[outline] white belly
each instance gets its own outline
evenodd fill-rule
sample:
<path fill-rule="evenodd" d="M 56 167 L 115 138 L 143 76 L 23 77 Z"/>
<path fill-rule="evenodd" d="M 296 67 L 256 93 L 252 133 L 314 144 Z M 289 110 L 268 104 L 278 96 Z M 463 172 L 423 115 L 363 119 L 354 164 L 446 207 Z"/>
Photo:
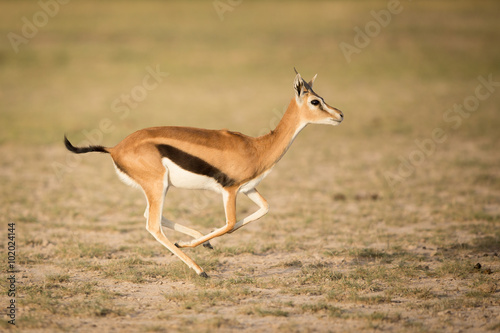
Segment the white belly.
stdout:
<path fill-rule="evenodd" d="M 168 178 L 169 184 L 175 187 L 187 189 L 199 189 L 210 190 L 218 193 L 222 193 L 223 187 L 214 178 L 198 174 L 185 170 L 167 158 L 162 158 L 162 164 L 166 167 L 168 174 Z M 259 176 L 242 185 L 239 189 L 240 192 L 248 192 L 257 186 L 272 170 L 271 168 Z"/>
<path fill-rule="evenodd" d="M 213 178 L 188 171 L 180 167 L 169 159 L 163 157 L 162 162 L 167 169 L 168 175 L 169 184 L 175 187 L 189 189 L 201 189 L 210 190 L 219 193 L 222 191 L 222 186 Z"/>

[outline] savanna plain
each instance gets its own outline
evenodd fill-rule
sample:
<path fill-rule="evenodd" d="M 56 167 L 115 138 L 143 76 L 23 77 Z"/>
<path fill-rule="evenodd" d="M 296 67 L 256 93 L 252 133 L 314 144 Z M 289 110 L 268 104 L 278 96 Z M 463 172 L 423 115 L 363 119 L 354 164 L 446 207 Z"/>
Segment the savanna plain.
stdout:
<path fill-rule="evenodd" d="M 39 1 L 0 1 L 0 243 L 2 332 L 500 332 L 500 43 L 499 1 L 394 1 L 178 1 L 72 1 L 62 5 L 44 22 Z M 175 125 L 235 130 L 256 137 L 274 128 L 293 95 L 294 65 L 306 80 L 318 73 L 315 89 L 329 104 L 344 111 L 345 121 L 338 127 L 311 125 L 303 130 L 275 169 L 257 188 L 272 207 L 266 216 L 234 233 L 212 240 L 213 250 L 201 247 L 185 251 L 206 270 L 210 278 L 202 279 L 159 244 L 145 229 L 144 211 L 146 203 L 142 193 L 119 182 L 108 155 L 72 155 L 63 148 L 64 133 L 76 144 L 91 142 L 112 147 L 131 132 L 148 126 Z M 224 224 L 222 201 L 218 194 L 172 189 L 166 195 L 164 216 L 207 233 Z M 9 324 L 8 235 L 8 223 L 15 223 L 16 326 Z M 238 216 L 242 218 L 257 209 L 247 198 L 238 197 Z M 186 239 L 184 235 L 165 229 L 170 240 Z M 26 22 L 39 25 L 27 38 Z M 25 39 L 13 46 L 12 32 Z"/>

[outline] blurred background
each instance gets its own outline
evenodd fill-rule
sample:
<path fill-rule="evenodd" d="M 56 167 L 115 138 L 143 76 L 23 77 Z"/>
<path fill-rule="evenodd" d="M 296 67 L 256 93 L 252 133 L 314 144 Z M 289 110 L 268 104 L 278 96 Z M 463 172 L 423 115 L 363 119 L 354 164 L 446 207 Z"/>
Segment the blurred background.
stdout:
<path fill-rule="evenodd" d="M 11 186 L 2 195 L 12 203 L 26 195 L 13 196 L 14 189 L 41 170 L 48 183 L 60 184 L 75 167 L 62 146 L 62 139 L 65 132 L 75 144 L 88 142 L 112 146 L 131 132 L 148 126 L 176 125 L 235 130 L 256 137 L 274 128 L 293 95 L 294 66 L 307 79 L 318 73 L 315 89 L 328 103 L 344 111 L 345 120 L 340 127 L 312 126 L 303 131 L 292 147 L 284 166 L 277 169 L 285 182 L 305 179 L 298 188 L 318 189 L 346 196 L 367 192 L 389 197 L 435 197 L 445 201 L 456 196 L 450 187 L 461 186 L 465 202 L 476 185 L 483 198 L 482 205 L 499 199 L 498 146 L 500 119 L 498 115 L 500 70 L 500 4 L 495 1 L 179 1 L 41 1 L 1 1 L 0 28 L 0 145 L 4 155 L 3 174 Z M 89 156 L 88 168 L 103 159 Z M 461 113 L 453 108 L 465 104 L 468 109 Z M 479 88 L 481 99 L 475 97 Z"/>
<path fill-rule="evenodd" d="M 76 1 L 65 4 L 47 0 L 45 7 L 34 1 L 2 1 L 0 65 L 1 142 L 39 145 L 60 142 L 63 132 L 77 140 L 82 130 L 96 128 L 103 117 L 110 119 L 116 129 L 102 139 L 110 146 L 133 130 L 152 125 L 182 125 L 232 129 L 257 136 L 261 128 L 269 127 L 275 109 L 280 110 L 290 102 L 294 66 L 308 79 L 318 72 L 317 90 L 327 101 L 345 112 L 347 121 L 338 128 L 315 128 L 332 139 L 345 141 L 383 136 L 396 140 L 412 139 L 419 135 L 426 136 L 433 126 L 441 126 L 443 112 L 474 92 L 478 76 L 492 75 L 498 81 L 500 56 L 498 15 L 500 8 L 496 1 L 395 1 L 395 9 L 387 8 L 392 1 L 232 1 L 173 1 Z M 490 137 L 498 133 L 497 111 L 498 93 L 482 103 L 478 111 L 454 134 L 468 139 L 472 136 Z M 158 68 L 168 76 L 144 96 L 139 88 L 127 118 L 115 110 L 113 102 L 143 83 L 148 68 Z M 372 11 L 391 13 L 389 18 L 382 16 L 377 22 Z M 368 38 L 359 37 L 359 31 L 367 33 Z"/>
<path fill-rule="evenodd" d="M 324 331 L 336 325 L 347 331 L 374 330 L 396 325 L 395 331 L 458 331 L 468 327 L 487 327 L 484 323 L 498 318 L 498 254 L 500 250 L 500 114 L 500 2 L 496 0 L 257 1 L 239 0 L 187 1 L 116 1 L 20 0 L 0 2 L 0 219 L 16 224 L 17 263 L 21 269 L 19 324 L 27 327 L 69 331 L 109 329 L 109 323 L 142 332 L 156 318 L 150 331 L 162 331 L 166 317 L 181 331 L 225 327 L 269 330 L 281 322 L 284 331 Z M 272 208 L 267 216 L 233 235 L 212 240 L 216 251 L 187 250 L 214 278 L 203 285 L 188 268 L 159 245 L 144 228 L 144 197 L 140 191 L 126 188 L 117 178 L 109 158 L 101 154 L 71 155 L 63 146 L 64 133 L 76 145 L 92 143 L 113 146 L 130 133 L 148 126 L 173 125 L 235 130 L 255 137 L 274 129 L 293 95 L 294 67 L 308 80 L 318 73 L 314 89 L 329 104 L 344 111 L 344 122 L 338 127 L 311 125 L 302 131 L 280 163 L 258 188 Z M 164 216 L 206 233 L 224 222 L 220 197 L 213 193 L 173 189 L 167 194 Z M 253 212 L 256 206 L 244 197 L 238 200 L 238 217 Z M 167 292 L 182 296 L 189 290 L 194 300 L 180 306 Z M 269 308 L 269 302 L 281 310 L 272 316 L 246 306 Z M 229 319 L 206 327 L 207 317 L 216 314 Z M 479 260 L 492 276 L 472 269 Z M 7 237 L 1 237 L 0 249 L 7 249 Z M 171 240 L 183 239 L 181 235 L 168 231 Z M 316 311 L 307 310 L 316 298 Z M 333 309 L 331 318 L 321 309 Z M 7 305 L 6 292 L 0 302 Z"/>

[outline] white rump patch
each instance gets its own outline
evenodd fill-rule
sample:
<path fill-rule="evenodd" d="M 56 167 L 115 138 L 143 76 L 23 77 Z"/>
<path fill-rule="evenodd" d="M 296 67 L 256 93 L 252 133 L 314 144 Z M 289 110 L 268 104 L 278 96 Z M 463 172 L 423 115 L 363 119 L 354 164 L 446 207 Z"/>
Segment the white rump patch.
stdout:
<path fill-rule="evenodd" d="M 131 186 L 135 188 L 141 188 L 139 184 L 138 184 L 131 178 L 125 173 L 118 168 L 114 162 L 113 163 L 115 170 L 120 180 L 127 185 Z"/>

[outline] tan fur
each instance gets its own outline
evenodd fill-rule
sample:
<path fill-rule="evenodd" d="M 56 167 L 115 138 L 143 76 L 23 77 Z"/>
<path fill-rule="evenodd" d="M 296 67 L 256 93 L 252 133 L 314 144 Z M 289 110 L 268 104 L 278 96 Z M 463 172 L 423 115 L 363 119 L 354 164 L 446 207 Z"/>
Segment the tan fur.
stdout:
<path fill-rule="evenodd" d="M 265 215 L 269 208 L 267 202 L 255 189 L 257 183 L 283 156 L 300 130 L 309 123 L 338 124 L 343 120 L 342 112 L 326 104 L 312 89 L 314 78 L 308 84 L 297 74 L 294 84 L 296 92 L 276 129 L 263 136 L 255 138 L 239 133 L 226 130 L 213 130 L 185 127 L 155 127 L 143 129 L 131 134 L 113 148 L 105 148 L 110 154 L 116 166 L 143 189 L 148 202 L 148 208 L 145 214 L 147 218 L 147 230 L 160 242 L 200 275 L 206 276 L 202 269 L 177 247 L 193 247 L 203 244 L 210 246 L 209 240 L 235 230 Z M 156 145 L 168 145 L 205 161 L 235 181 L 228 187 L 222 188 L 226 219 L 226 225 L 204 236 L 197 231 L 169 221 L 162 217 L 163 200 L 169 185 L 168 179 L 169 174 L 162 162 L 162 157 Z M 242 191 L 259 206 L 259 210 L 239 222 L 236 218 L 236 198 L 239 191 L 253 179 L 252 186 Z M 161 229 L 162 220 L 164 226 L 183 232 L 195 238 L 189 242 L 180 242 L 175 245 L 168 240 Z M 319 105 L 312 105 L 312 99 L 318 100 Z"/>

